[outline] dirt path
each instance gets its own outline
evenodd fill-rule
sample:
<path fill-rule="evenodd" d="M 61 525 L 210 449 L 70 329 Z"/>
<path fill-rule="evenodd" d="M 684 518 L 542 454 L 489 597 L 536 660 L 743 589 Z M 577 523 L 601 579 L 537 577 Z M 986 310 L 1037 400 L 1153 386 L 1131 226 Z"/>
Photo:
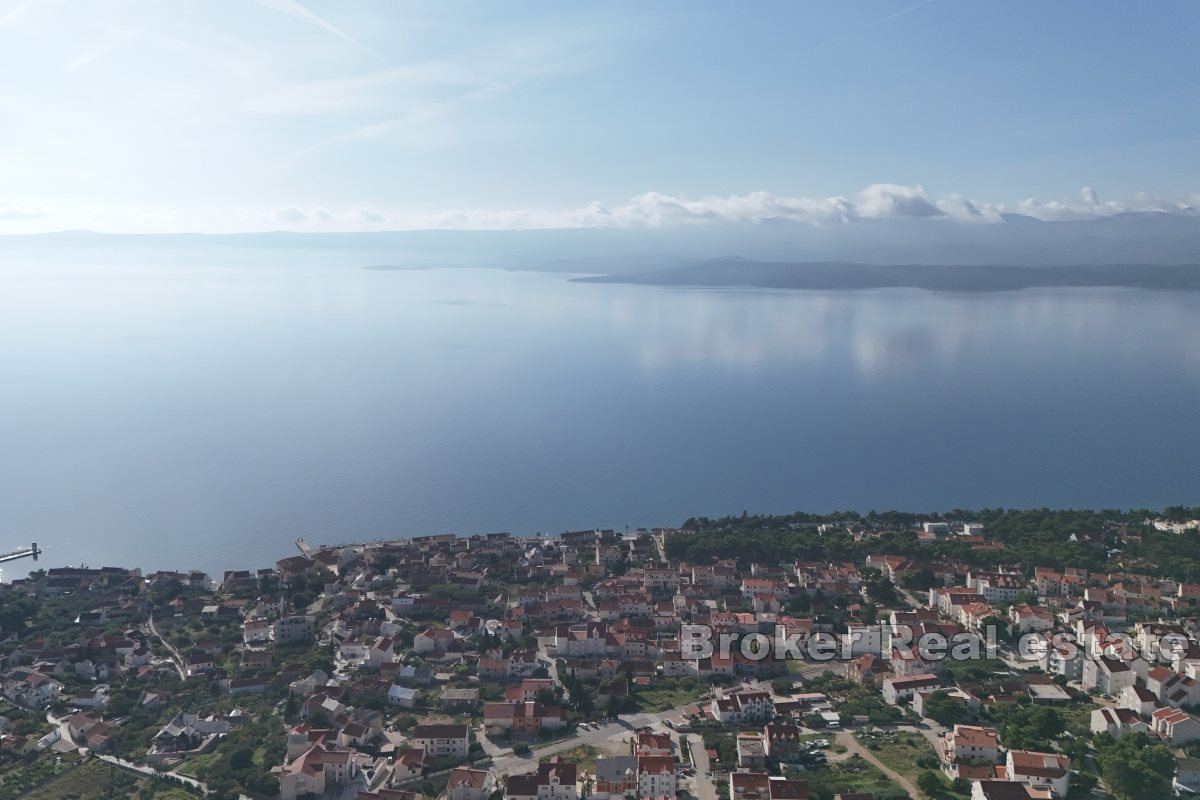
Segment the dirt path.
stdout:
<path fill-rule="evenodd" d="M 837 741 L 846 747 L 849 754 L 856 754 L 862 757 L 866 761 L 879 769 L 909 793 L 912 798 L 920 798 L 925 795 L 911 782 L 885 765 L 854 738 L 852 734 L 846 731 L 842 731 L 837 734 Z"/>

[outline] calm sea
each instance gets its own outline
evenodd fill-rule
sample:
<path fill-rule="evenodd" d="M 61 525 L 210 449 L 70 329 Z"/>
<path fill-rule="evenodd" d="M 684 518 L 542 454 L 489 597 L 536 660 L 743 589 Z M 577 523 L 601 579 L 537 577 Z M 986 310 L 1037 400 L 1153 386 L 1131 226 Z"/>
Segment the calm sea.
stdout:
<path fill-rule="evenodd" d="M 37 540 L 48 549 L 43 563 L 208 569 L 265 566 L 294 553 L 293 540 L 336 542 L 448 532 L 550 532 L 596 526 L 677 525 L 691 515 L 807 510 L 1029 506 L 1151 507 L 1200 501 L 1200 294 L 1112 290 L 993 293 L 727 291 L 570 283 L 564 275 L 479 270 L 375 271 L 266 261 L 255 266 L 47 266 L 28 261 L 0 266 L 0 550 Z M 30 562 L 15 562 L 8 575 L 24 574 Z"/>

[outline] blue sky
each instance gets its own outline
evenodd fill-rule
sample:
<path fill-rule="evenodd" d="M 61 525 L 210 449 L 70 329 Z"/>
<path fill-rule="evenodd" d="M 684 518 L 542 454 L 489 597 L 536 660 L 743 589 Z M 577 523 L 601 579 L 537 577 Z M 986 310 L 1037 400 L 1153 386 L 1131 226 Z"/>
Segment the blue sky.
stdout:
<path fill-rule="evenodd" d="M 1200 204 L 1200 108 L 1196 84 L 1200 3 L 969 2 L 707 3 L 423 3 L 296 0 L 78 3 L 61 0 L 0 0 L 0 234 L 87 227 L 106 231 L 359 230 L 432 227 L 538 227 L 675 224 L 781 216 L 820 225 L 861 217 L 934 213 L 988 222 L 1003 210 L 1049 218 L 1103 215 L 1130 208 L 1180 211 Z"/>

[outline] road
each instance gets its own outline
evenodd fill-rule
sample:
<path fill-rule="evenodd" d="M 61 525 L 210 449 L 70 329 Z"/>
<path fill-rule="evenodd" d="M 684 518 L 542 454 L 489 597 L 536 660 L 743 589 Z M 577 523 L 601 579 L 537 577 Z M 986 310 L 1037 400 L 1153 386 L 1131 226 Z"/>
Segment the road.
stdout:
<path fill-rule="evenodd" d="M 570 692 L 566 688 L 559 674 L 557 663 L 557 659 L 551 657 L 548 662 L 548 674 L 553 681 L 553 685 L 562 689 L 562 698 L 564 705 L 570 698 Z"/>
<path fill-rule="evenodd" d="M 508 747 L 493 746 L 489 743 L 483 744 L 484 750 L 493 756 L 493 767 L 499 774 L 520 774 L 529 771 L 537 762 L 557 753 L 584 745 L 593 745 L 608 741 L 642 727 L 656 727 L 665 731 L 671 730 L 662 723 L 667 719 L 680 716 L 685 708 L 699 704 L 694 702 L 658 712 L 621 715 L 616 722 L 603 723 L 596 729 L 579 729 L 576 735 L 533 749 L 528 756 L 513 755 Z"/>
<path fill-rule="evenodd" d="M 151 634 L 160 640 L 167 651 L 181 679 L 186 681 L 186 675 L 183 664 L 183 659 L 176 649 L 160 634 L 156 626 L 152 613 L 148 615 L 148 628 Z"/>
<path fill-rule="evenodd" d="M 56 749 L 62 747 L 77 751 L 86 755 L 86 748 L 76 746 L 70 735 L 69 726 L 69 715 L 65 716 L 60 719 L 55 717 L 50 711 L 47 711 L 45 716 L 46 722 L 56 727 L 59 732 L 60 738 L 59 742 L 54 745 Z"/>
<path fill-rule="evenodd" d="M 715 786 L 709 775 L 711 768 L 711 764 L 701 736 L 697 734 L 686 734 L 679 738 L 686 739 L 693 761 L 695 775 L 692 780 L 697 800 L 717 800 L 717 794 Z"/>
<path fill-rule="evenodd" d="M 544 760 L 552 755 L 584 745 L 595 744 L 607 741 L 620 734 L 631 731 L 634 726 L 623 721 L 611 723 L 602 724 L 598 730 L 583 730 L 578 734 L 532 750 L 528 756 L 519 756 L 506 749 L 507 755 L 493 756 L 493 769 L 499 774 L 522 774 L 536 767 L 539 760 Z M 488 746 L 484 745 L 487 752 Z"/>
<path fill-rule="evenodd" d="M 134 763 L 109 755 L 94 754 L 97 759 L 116 765 L 148 777 L 153 777 L 166 775 L 184 782 L 206 793 L 208 792 L 207 785 L 195 779 L 176 772 L 159 772 L 151 767 Z"/>
<path fill-rule="evenodd" d="M 57 719 L 52 713 L 46 712 L 46 721 L 50 724 L 56 726 L 60 734 L 60 741 L 76 751 L 81 755 L 86 757 L 90 755 L 98 759 L 121 767 L 145 776 L 170 776 L 199 789 L 207 794 L 207 786 L 199 780 L 173 771 L 159 771 L 151 767 L 121 759 L 115 756 L 92 753 L 87 747 L 76 745 L 70 734 L 69 725 L 69 715 Z"/>
<path fill-rule="evenodd" d="M 904 789 L 911 797 L 915 798 L 924 796 L 922 792 L 911 782 L 882 763 L 868 750 L 861 745 L 849 731 L 842 731 L 837 734 L 837 742 L 846 747 L 849 754 L 859 756 L 880 770 Z"/>
<path fill-rule="evenodd" d="M 927 719 L 924 725 L 915 725 L 897 726 L 896 730 L 903 730 L 919 734 L 926 738 L 936 753 L 940 756 L 943 739 L 942 737 L 951 730 Z"/>
<path fill-rule="evenodd" d="M 927 596 L 923 599 L 916 596 L 910 591 L 895 584 L 895 589 L 898 595 L 904 600 L 913 608 L 927 608 Z"/>

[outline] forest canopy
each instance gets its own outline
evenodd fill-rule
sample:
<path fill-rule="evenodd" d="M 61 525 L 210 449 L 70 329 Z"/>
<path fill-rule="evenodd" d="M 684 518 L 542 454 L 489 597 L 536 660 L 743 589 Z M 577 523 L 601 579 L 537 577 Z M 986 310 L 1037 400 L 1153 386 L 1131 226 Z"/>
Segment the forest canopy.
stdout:
<path fill-rule="evenodd" d="M 788 515 L 743 515 L 712 519 L 701 517 L 686 520 L 682 534 L 667 539 L 667 557 L 703 563 L 716 559 L 738 559 L 747 562 L 793 560 L 861 562 L 868 554 L 893 554 L 930 562 L 949 560 L 980 566 L 1002 563 L 1021 566 L 1080 567 L 1095 571 L 1120 561 L 1127 569 L 1143 566 L 1180 581 L 1200 581 L 1200 533 L 1193 531 L 1179 534 L 1156 531 L 1150 519 L 1200 519 L 1200 509 L 1175 506 L 1160 512 L 1145 510 L 1002 509 L 956 510 L 938 514 L 919 514 L 904 512 L 837 512 L 823 515 L 800 512 Z M 924 521 L 983 524 L 987 540 L 1004 544 L 1004 550 L 979 549 L 957 536 L 927 542 L 918 539 L 917 530 Z M 871 530 L 872 536 L 857 542 L 847 528 L 859 525 Z M 829 526 L 823 534 L 818 531 L 820 525 Z"/>

